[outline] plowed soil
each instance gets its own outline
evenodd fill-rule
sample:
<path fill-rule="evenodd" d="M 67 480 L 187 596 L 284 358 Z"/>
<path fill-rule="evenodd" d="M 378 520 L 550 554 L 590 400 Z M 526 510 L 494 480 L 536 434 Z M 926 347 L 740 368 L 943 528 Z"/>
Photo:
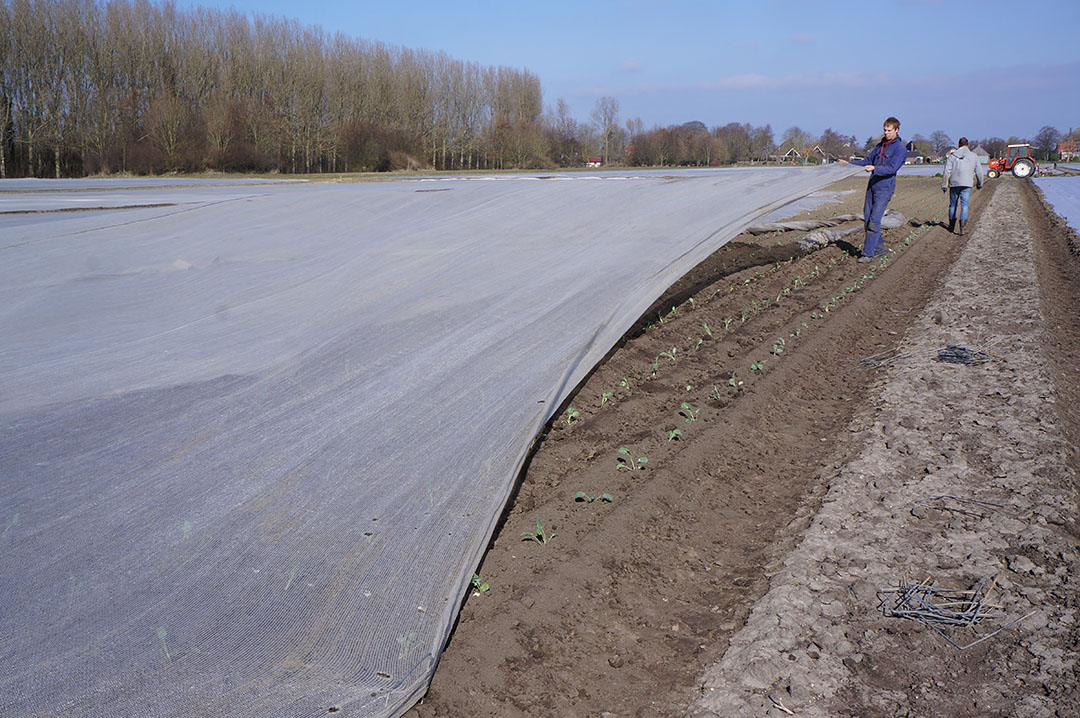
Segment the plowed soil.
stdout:
<path fill-rule="evenodd" d="M 536 444 L 479 574 L 489 590 L 469 596 L 425 699 L 407 714 L 412 718 L 443 716 L 589 716 L 826 715 L 1078 715 L 1074 619 L 1077 528 L 1073 491 L 1080 429 L 1080 314 L 1075 309 L 1080 273 L 1075 234 L 1045 208 L 1031 183 L 1002 177 L 975 194 L 967 235 L 958 237 L 940 226 L 947 204 L 934 177 L 901 177 L 892 203 L 910 222 L 885 233 L 886 257 L 857 264 L 857 247 L 843 243 L 806 253 L 796 244 L 802 232 L 738 236 L 669 289 L 586 381 Z M 962 652 L 924 625 L 882 616 L 876 591 L 890 587 L 886 578 L 926 569 L 967 589 L 984 576 L 1005 573 L 994 587 L 1005 614 L 1030 606 L 1039 613 Z M 1003 471 L 994 450 L 1018 446 L 1008 428 L 968 437 L 949 422 L 967 408 L 1008 411 L 1014 390 L 1034 401 L 1044 462 L 1016 486 L 1002 484 L 974 510 L 990 530 L 1035 518 L 1011 497 L 1045 505 L 1038 536 L 1019 529 L 979 542 L 979 526 L 953 523 L 971 503 L 948 503 L 949 484 L 911 490 L 911 476 L 944 476 L 978 483 Z M 943 367 L 910 347 L 933 326 L 972 322 L 965 313 L 934 309 L 941 300 L 958 307 L 985 289 L 991 306 L 1012 305 L 1031 322 L 998 323 L 968 342 L 989 348 L 993 362 Z M 987 246 L 972 256 L 991 258 L 1010 217 L 1027 229 L 1037 302 L 981 270 L 953 272 L 974 236 Z M 869 537 L 860 557 L 864 531 L 885 531 L 889 515 L 920 523 L 919 540 L 902 553 L 944 558 L 905 564 L 888 537 Z M 863 177 L 835 185 L 842 200 L 799 215 L 799 219 L 861 212 Z M 878 471 L 872 482 L 898 481 L 889 498 L 908 502 L 879 520 L 856 502 L 874 494 L 865 477 Z M 1031 331 L 1028 360 L 995 348 L 993 331 L 1016 337 Z M 914 390 L 892 377 L 907 357 L 926 360 Z M 843 516 L 849 500 L 861 523 L 823 523 L 826 509 Z M 981 564 L 950 532 L 956 530 L 987 550 Z M 1043 384 L 1024 385 L 1029 359 L 1040 367 Z M 809 583 L 809 606 L 781 591 Z M 942 300 L 954 274 L 972 281 Z M 987 381 L 1017 381 L 964 388 L 977 371 Z M 893 418 L 911 426 L 880 439 Z M 810 578 L 794 576 L 804 563 L 813 568 Z M 856 576 L 853 562 L 877 572 Z M 847 475 L 864 482 L 844 490 Z M 805 553 L 812 537 L 822 551 Z M 959 469 L 952 454 L 967 451 Z"/>

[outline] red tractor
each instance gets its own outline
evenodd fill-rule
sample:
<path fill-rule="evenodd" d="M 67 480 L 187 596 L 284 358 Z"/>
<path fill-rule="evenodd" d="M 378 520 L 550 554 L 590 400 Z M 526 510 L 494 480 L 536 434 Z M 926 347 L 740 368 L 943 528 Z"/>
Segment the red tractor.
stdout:
<path fill-rule="evenodd" d="M 1011 171 L 1016 178 L 1028 178 L 1037 172 L 1038 166 L 1030 152 L 1030 144 L 1008 144 L 1007 158 L 990 158 L 987 173 L 988 178 L 995 178 L 1004 173 Z"/>

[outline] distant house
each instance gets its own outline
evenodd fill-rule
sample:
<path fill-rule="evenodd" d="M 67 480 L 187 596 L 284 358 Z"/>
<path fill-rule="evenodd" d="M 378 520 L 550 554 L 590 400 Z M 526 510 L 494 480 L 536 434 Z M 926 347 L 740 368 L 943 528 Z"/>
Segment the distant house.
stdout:
<path fill-rule="evenodd" d="M 986 165 L 989 163 L 990 155 L 982 146 L 977 146 L 973 149 L 973 153 L 978 157 L 981 164 Z"/>
<path fill-rule="evenodd" d="M 926 158 L 913 140 L 906 143 L 907 156 L 905 160 L 905 165 L 922 164 L 928 161 Z"/>
<path fill-rule="evenodd" d="M 803 147 L 803 157 L 809 160 L 810 157 L 815 156 L 819 157 L 822 161 L 826 162 L 829 161 L 829 157 L 825 151 L 818 145 L 811 148 Z"/>
<path fill-rule="evenodd" d="M 787 140 L 777 147 L 775 151 L 770 155 L 770 159 L 777 162 L 794 162 L 803 159 L 803 155 L 799 151 L 791 140 Z"/>
<path fill-rule="evenodd" d="M 602 164 L 602 158 L 598 157 L 589 157 L 586 163 L 586 167 L 600 167 Z"/>
<path fill-rule="evenodd" d="M 1058 143 L 1056 149 L 1062 160 L 1071 160 L 1080 159 L 1080 152 L 1078 152 L 1078 143 L 1073 141 L 1064 141 Z"/>

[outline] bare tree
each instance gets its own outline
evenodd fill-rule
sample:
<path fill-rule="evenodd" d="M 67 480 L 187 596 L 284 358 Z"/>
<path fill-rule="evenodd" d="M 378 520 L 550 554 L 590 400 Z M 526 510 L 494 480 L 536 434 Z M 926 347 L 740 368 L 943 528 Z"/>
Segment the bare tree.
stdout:
<path fill-rule="evenodd" d="M 438 58 L 430 53 L 401 48 L 397 56 L 396 84 L 398 100 L 398 127 L 404 131 L 401 137 L 411 139 L 391 150 L 386 150 L 390 169 L 398 168 L 402 161 L 408 166 L 408 161 L 400 159 L 407 156 L 413 151 L 411 138 L 427 138 L 432 136 L 435 130 L 439 92 L 436 85 L 438 74 Z M 455 132 L 443 138 L 447 142 L 443 151 L 455 154 L 456 136 L 461 133 Z M 450 116 L 458 115 L 456 108 L 450 107 Z M 455 97 L 459 94 L 460 88 L 456 87 L 451 91 Z"/>
<path fill-rule="evenodd" d="M 711 137 L 713 164 L 730 164 L 736 162 L 736 151 L 732 150 L 724 139 L 716 137 L 714 133 Z"/>
<path fill-rule="evenodd" d="M 35 176 L 39 173 L 38 160 L 52 136 L 52 129 L 55 123 L 53 99 L 58 97 L 60 86 L 57 46 L 49 39 L 54 31 L 50 26 L 54 20 L 51 5 L 40 0 L 17 0 L 12 2 L 11 17 L 12 38 L 11 51 L 15 57 L 13 78 L 12 110 L 17 131 L 15 140 L 26 148 L 26 175 Z"/>
<path fill-rule="evenodd" d="M 670 128 L 655 127 L 649 134 L 651 140 L 650 145 L 650 156 L 651 160 L 648 164 L 660 166 L 662 167 L 670 164 L 673 160 L 676 150 L 676 144 L 674 134 Z"/>
<path fill-rule="evenodd" d="M 992 137 L 978 140 L 976 144 L 986 150 L 989 155 L 993 157 L 1004 157 L 1007 148 L 1007 144 L 1005 140 L 999 137 Z"/>
<path fill-rule="evenodd" d="M 754 159 L 762 161 L 767 161 L 770 154 L 774 151 L 775 147 L 773 133 L 771 125 L 767 124 L 763 127 L 760 127 L 753 130 L 752 135 L 751 154 Z"/>
<path fill-rule="evenodd" d="M 713 151 L 712 138 L 706 126 L 701 121 L 693 121 L 669 128 L 675 143 L 675 151 L 674 164 L 686 166 L 693 166 L 708 165 L 713 157 Z"/>
<path fill-rule="evenodd" d="M 1043 126 L 1036 135 L 1033 144 L 1041 153 L 1044 160 L 1049 160 L 1062 138 L 1062 134 L 1055 128 L 1050 126 Z"/>
<path fill-rule="evenodd" d="M 695 166 L 710 166 L 716 158 L 716 141 L 702 124 L 700 131 L 694 131 L 689 134 L 686 140 L 685 153 L 680 163 Z"/>
<path fill-rule="evenodd" d="M 713 129 L 712 134 L 723 146 L 723 151 L 720 155 L 726 163 L 742 162 L 750 160 L 753 156 L 753 128 L 748 124 L 741 124 L 732 122 L 720 127 Z"/>
<path fill-rule="evenodd" d="M 13 143 L 14 133 L 12 125 L 13 117 L 13 92 L 14 54 L 11 50 L 15 41 L 11 7 L 6 3 L 0 3 L 0 48 L 4 48 L 0 55 L 0 179 L 6 178 L 9 155 Z"/>
<path fill-rule="evenodd" d="M 210 166 L 215 166 L 224 171 L 227 153 L 235 138 L 235 126 L 230 121 L 230 109 L 232 102 L 224 92 L 219 91 L 208 97 L 201 108 L 202 120 L 210 152 L 207 162 Z"/>
<path fill-rule="evenodd" d="M 481 67 L 473 63 L 461 63 L 461 82 L 454 96 L 456 139 L 459 146 L 459 166 L 469 169 L 478 166 L 481 153 L 480 141 L 486 120 Z"/>
<path fill-rule="evenodd" d="M 930 135 L 930 141 L 932 150 L 935 155 L 941 156 L 949 149 L 954 146 L 953 140 L 944 131 L 936 130 Z"/>
<path fill-rule="evenodd" d="M 594 125 L 601 135 L 603 160 L 605 164 L 610 163 L 612 148 L 618 131 L 619 113 L 619 102 L 614 98 L 607 95 L 598 99 L 590 116 Z"/>
<path fill-rule="evenodd" d="M 531 73 L 514 71 L 509 68 L 501 67 L 484 73 L 484 85 L 490 108 L 490 120 L 486 135 L 497 167 L 514 167 L 537 166 L 545 144 L 541 125 L 542 93 L 538 77 Z"/>
<path fill-rule="evenodd" d="M 569 106 L 564 99 L 560 98 L 556 101 L 556 106 L 553 114 L 548 120 L 548 129 L 553 161 L 562 166 L 574 166 L 582 163 L 583 159 L 582 140 L 582 129 L 577 121 L 572 117 Z"/>
<path fill-rule="evenodd" d="M 187 109 L 179 99 L 172 94 L 162 93 L 152 101 L 146 115 L 146 127 L 148 137 L 163 156 L 166 169 L 172 171 L 182 169 L 185 152 L 188 148 L 185 142 L 187 138 Z"/>
<path fill-rule="evenodd" d="M 821 148 L 830 159 L 834 159 L 847 157 L 851 151 L 851 142 L 848 137 L 834 132 L 831 128 L 827 128 L 823 133 L 818 143 Z"/>

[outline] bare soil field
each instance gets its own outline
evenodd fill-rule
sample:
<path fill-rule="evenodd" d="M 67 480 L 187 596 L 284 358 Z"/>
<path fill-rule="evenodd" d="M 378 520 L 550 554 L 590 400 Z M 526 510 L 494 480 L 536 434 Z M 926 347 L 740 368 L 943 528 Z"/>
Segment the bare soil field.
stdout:
<path fill-rule="evenodd" d="M 856 247 L 843 243 L 807 253 L 796 244 L 801 232 L 736 237 L 669 290 L 589 377 L 536 444 L 479 573 L 489 590 L 468 597 L 426 698 L 407 714 L 412 718 L 467 716 L 1080 715 L 1077 668 L 1077 585 L 1076 446 L 1080 445 L 1080 257 L 1075 233 L 1044 207 L 1032 183 L 1002 177 L 975 194 L 967 236 L 954 236 L 938 225 L 948 206 L 935 177 L 902 177 L 892 203 L 910 222 L 885 233 L 886 257 L 859 265 Z M 942 629 L 882 613 L 900 582 L 988 593 L 977 624 Z M 864 178 L 837 184 L 843 201 L 800 214 L 799 219 L 861 212 Z M 964 364 L 939 361 L 939 352 L 952 344 L 980 353 Z"/>

